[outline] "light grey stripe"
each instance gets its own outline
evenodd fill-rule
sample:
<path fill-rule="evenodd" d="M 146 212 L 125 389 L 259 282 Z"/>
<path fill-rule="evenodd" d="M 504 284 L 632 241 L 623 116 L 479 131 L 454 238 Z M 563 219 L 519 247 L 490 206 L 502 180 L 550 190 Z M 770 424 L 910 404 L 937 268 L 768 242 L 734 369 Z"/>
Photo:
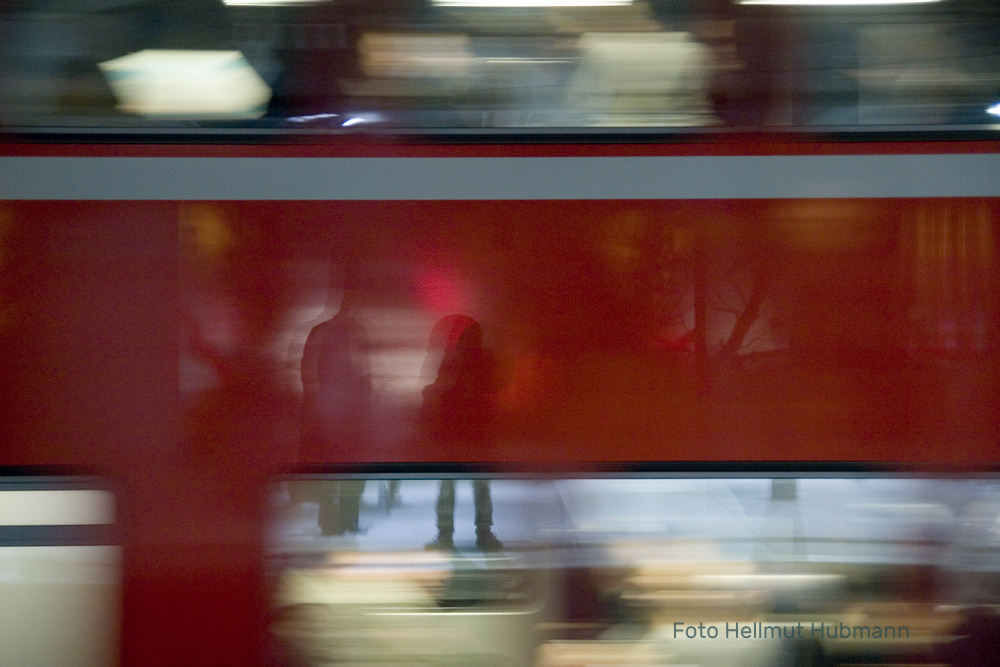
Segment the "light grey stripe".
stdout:
<path fill-rule="evenodd" d="M 386 200 L 641 199 L 933 197 L 1000 196 L 1000 155 L 992 154 L 935 155 L 687 157 L 519 158 L 222 158 L 0 157 L 0 199 L 55 200 Z"/>

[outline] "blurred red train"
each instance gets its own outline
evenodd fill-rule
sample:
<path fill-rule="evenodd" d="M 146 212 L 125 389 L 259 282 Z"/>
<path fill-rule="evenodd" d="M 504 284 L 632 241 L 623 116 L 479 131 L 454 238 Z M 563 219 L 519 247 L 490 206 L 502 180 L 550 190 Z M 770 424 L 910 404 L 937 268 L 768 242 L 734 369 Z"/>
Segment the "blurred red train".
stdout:
<path fill-rule="evenodd" d="M 995 142 L 824 142 L 762 138 L 709 143 L 440 145 L 370 141 L 316 145 L 131 145 L 9 144 L 0 146 L 0 461 L 9 475 L 89 474 L 101 478 L 117 499 L 115 539 L 121 546 L 120 664 L 137 666 L 258 665 L 276 662 L 268 638 L 272 599 L 265 555 L 272 483 L 282 473 L 359 470 L 377 478 L 417 471 L 432 476 L 454 463 L 489 472 L 573 474 L 648 466 L 679 471 L 723 463 L 721 470 L 808 470 L 820 462 L 971 476 L 997 464 L 1000 313 L 997 266 L 1000 259 L 1000 146 Z M 346 293 L 367 331 L 372 403 L 366 440 L 318 451 L 301 447 L 302 356 L 310 328 L 335 313 Z M 435 372 L 429 344 L 434 322 L 454 313 L 478 320 L 497 366 L 494 433 L 488 446 L 472 448 L 418 435 L 419 408 Z"/>

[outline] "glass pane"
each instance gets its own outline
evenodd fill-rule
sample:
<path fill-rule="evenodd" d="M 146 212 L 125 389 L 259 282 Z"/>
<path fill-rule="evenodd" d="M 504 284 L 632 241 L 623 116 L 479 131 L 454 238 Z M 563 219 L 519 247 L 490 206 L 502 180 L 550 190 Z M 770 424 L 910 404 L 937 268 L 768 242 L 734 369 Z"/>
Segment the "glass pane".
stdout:
<path fill-rule="evenodd" d="M 294 476 L 283 479 L 274 489 L 270 556 L 276 650 L 311 665 L 342 661 L 352 664 L 493 665 L 785 665 L 796 656 L 825 657 L 837 664 L 961 664 L 962 651 L 986 639 L 997 618 L 988 606 L 1000 600 L 1000 544 L 994 528 L 1000 514 L 1000 489 L 995 478 L 938 479 L 880 474 L 640 474 L 541 477 L 511 474 L 421 474 L 401 472 L 395 475 Z"/>

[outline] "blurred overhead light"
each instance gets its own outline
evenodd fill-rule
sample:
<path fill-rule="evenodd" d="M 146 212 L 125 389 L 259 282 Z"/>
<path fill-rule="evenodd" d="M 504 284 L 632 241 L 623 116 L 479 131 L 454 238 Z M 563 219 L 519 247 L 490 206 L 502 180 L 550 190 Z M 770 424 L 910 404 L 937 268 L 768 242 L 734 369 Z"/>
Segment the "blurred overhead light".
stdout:
<path fill-rule="evenodd" d="M 746 5 L 773 5 L 796 6 L 860 6 L 883 5 L 918 4 L 938 2 L 942 0 L 739 0 L 739 4 Z"/>
<path fill-rule="evenodd" d="M 992 106 L 987 109 L 987 113 L 993 115 L 1000 116 L 1000 103 Z"/>
<path fill-rule="evenodd" d="M 272 91 L 239 51 L 145 50 L 98 64 L 117 99 L 120 110 L 149 117 L 179 119 L 241 119 L 258 118 L 265 113 Z"/>
<path fill-rule="evenodd" d="M 432 0 L 432 5 L 443 7 L 499 8 L 497 7 L 516 8 L 563 7 L 630 6 L 633 0 Z"/>

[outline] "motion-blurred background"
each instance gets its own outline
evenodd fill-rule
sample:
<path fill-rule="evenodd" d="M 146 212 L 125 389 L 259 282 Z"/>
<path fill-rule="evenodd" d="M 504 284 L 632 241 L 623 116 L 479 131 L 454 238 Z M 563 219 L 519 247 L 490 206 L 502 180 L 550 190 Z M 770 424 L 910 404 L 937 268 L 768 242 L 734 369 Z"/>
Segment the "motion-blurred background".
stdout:
<path fill-rule="evenodd" d="M 124 130 L 270 130 L 324 132 L 365 129 L 630 128 L 848 128 L 990 125 L 997 117 L 988 111 L 1000 102 L 1000 10 L 992 0 L 411 0 L 8 0 L 0 10 L 0 124 L 9 132 L 96 128 Z"/>

